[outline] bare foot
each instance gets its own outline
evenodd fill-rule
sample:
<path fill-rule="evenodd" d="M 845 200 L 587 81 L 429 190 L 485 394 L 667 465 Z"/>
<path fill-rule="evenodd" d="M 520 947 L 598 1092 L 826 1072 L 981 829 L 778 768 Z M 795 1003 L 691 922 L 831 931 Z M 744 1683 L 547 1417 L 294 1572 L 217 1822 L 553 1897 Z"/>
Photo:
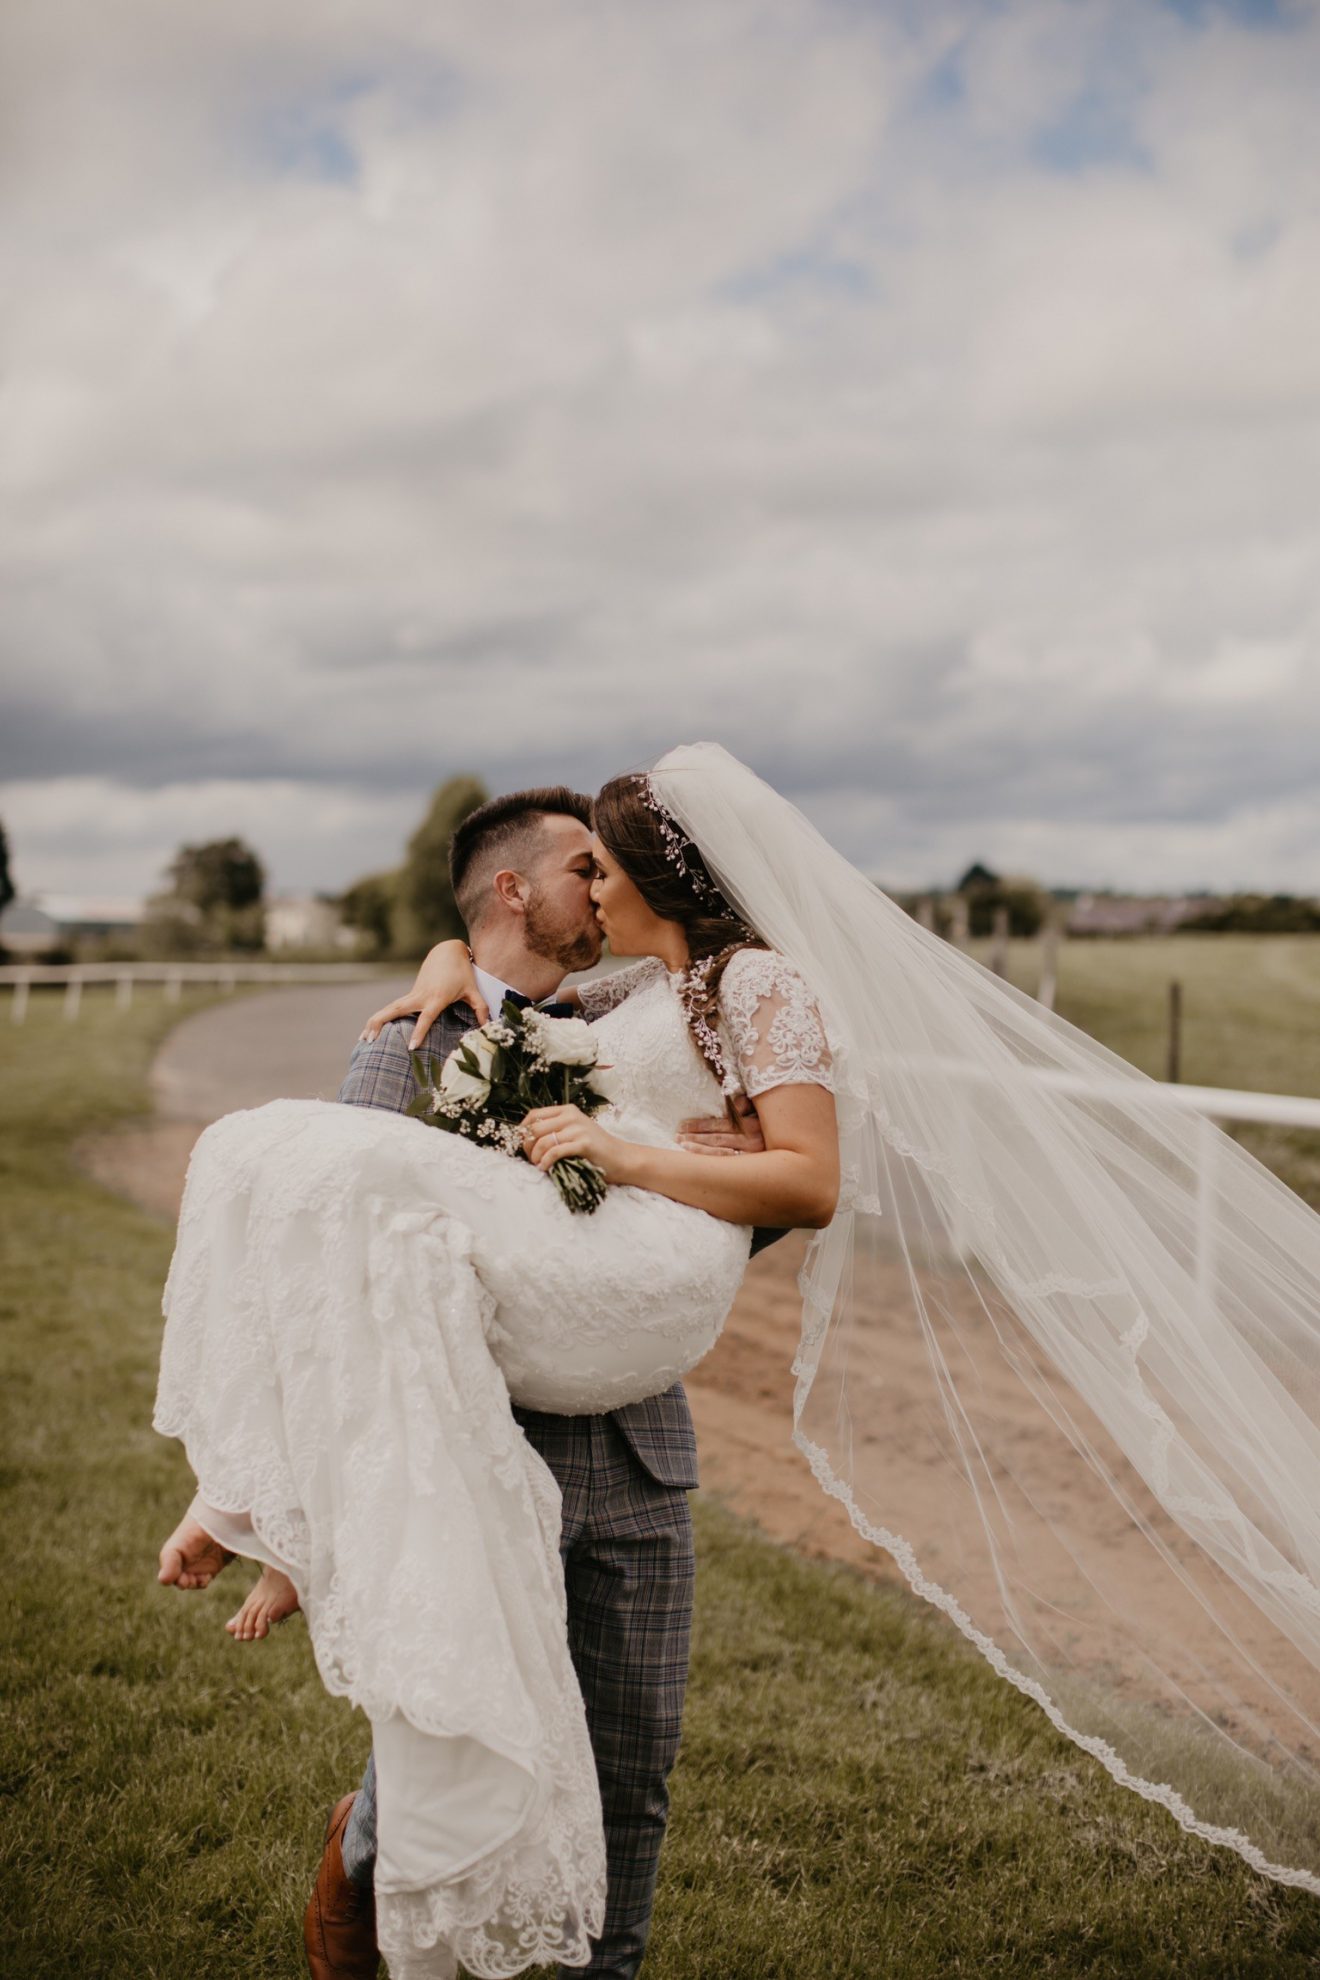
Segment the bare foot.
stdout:
<path fill-rule="evenodd" d="M 220 1545 L 195 1519 L 185 1516 L 166 1542 L 160 1553 L 158 1582 L 185 1590 L 204 1589 L 235 1556 Z"/>
<path fill-rule="evenodd" d="M 281 1572 L 265 1565 L 260 1576 L 237 1613 L 225 1625 L 226 1630 L 238 1641 L 260 1640 L 268 1634 L 270 1627 L 283 1621 L 300 1608 L 297 1592 L 291 1580 Z"/>

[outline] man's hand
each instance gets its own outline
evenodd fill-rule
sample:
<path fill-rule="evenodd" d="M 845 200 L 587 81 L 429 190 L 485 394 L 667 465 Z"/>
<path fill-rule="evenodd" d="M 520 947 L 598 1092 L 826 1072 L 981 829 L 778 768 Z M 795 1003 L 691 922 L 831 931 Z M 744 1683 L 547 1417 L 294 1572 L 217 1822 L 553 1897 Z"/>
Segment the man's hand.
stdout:
<path fill-rule="evenodd" d="M 678 1145 L 690 1152 L 722 1156 L 765 1153 L 765 1144 L 754 1104 L 746 1095 L 734 1095 L 733 1106 L 737 1119 L 737 1127 L 731 1124 L 727 1114 L 683 1120 L 679 1126 Z"/>
<path fill-rule="evenodd" d="M 161 1584 L 176 1586 L 183 1590 L 204 1589 L 235 1556 L 224 1548 L 193 1518 L 186 1515 L 166 1542 L 160 1553 L 158 1579 Z"/>

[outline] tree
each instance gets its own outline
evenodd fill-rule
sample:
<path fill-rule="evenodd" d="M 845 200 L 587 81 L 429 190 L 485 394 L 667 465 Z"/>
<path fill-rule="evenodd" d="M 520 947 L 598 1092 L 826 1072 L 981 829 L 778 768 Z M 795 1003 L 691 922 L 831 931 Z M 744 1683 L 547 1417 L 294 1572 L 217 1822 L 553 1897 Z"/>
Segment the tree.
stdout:
<path fill-rule="evenodd" d="M 470 775 L 452 777 L 436 789 L 426 813 L 409 840 L 403 865 L 395 869 L 368 875 L 354 882 L 339 899 L 344 921 L 359 930 L 364 949 L 371 954 L 415 958 L 438 939 L 465 933 L 449 881 L 448 854 L 453 832 L 465 817 L 488 798 L 483 783 Z"/>
<path fill-rule="evenodd" d="M 438 940 L 466 932 L 454 899 L 448 868 L 448 850 L 454 831 L 464 818 L 488 799 L 484 785 L 473 776 L 453 776 L 436 790 L 425 816 L 410 839 L 398 878 L 396 910 L 393 919 L 393 948 L 402 955 L 417 955 Z"/>
<path fill-rule="evenodd" d="M 266 874 L 258 856 L 241 838 L 232 837 L 195 846 L 181 846 L 167 869 L 170 890 L 154 898 L 148 920 L 155 927 L 151 938 L 155 943 L 155 929 L 167 935 L 166 946 L 259 949 L 264 945 L 263 898 Z"/>
<path fill-rule="evenodd" d="M 266 878 L 259 858 L 240 838 L 232 837 L 198 846 L 181 846 L 167 870 L 175 896 L 192 903 L 204 917 L 222 909 L 240 910 L 261 903 Z"/>
<path fill-rule="evenodd" d="M 1021 938 L 1034 937 L 1040 929 L 1048 903 L 1044 891 L 1032 877 L 1020 875 L 1000 875 L 976 861 L 963 875 L 955 891 L 965 897 L 968 910 L 968 930 L 972 937 L 987 936 L 992 932 L 997 908 L 1007 908 L 1009 935 Z"/>
<path fill-rule="evenodd" d="M 13 900 L 16 892 L 10 870 L 8 841 L 4 826 L 0 822 L 0 914 L 4 911 Z"/>
<path fill-rule="evenodd" d="M 1245 893 L 1236 893 L 1214 900 L 1196 914 L 1179 921 L 1178 931 L 1276 933 L 1300 932 L 1313 933 L 1320 930 L 1320 900 L 1281 894 L 1267 896 Z"/>
<path fill-rule="evenodd" d="M 956 885 L 954 891 L 958 893 L 968 892 L 976 888 L 999 885 L 999 876 L 978 861 L 973 863 L 966 871 Z"/>
<path fill-rule="evenodd" d="M 365 876 L 351 885 L 340 898 L 339 905 L 343 923 L 358 930 L 361 949 L 373 957 L 389 955 L 393 945 L 393 926 L 398 893 L 399 871 L 394 870 Z"/>

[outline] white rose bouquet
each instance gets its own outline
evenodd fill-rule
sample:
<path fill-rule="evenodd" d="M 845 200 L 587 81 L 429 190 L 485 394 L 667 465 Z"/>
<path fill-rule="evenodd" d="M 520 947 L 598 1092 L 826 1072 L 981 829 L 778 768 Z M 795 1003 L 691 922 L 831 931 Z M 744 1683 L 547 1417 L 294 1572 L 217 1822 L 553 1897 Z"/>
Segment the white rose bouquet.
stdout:
<path fill-rule="evenodd" d="M 409 1116 L 526 1160 L 520 1122 L 534 1108 L 571 1104 L 592 1116 L 610 1100 L 609 1068 L 597 1066 L 597 1046 L 589 1025 L 580 1018 L 554 1018 L 506 999 L 500 1015 L 467 1034 L 444 1061 L 436 1084 L 417 1053 L 410 1055 L 420 1094 L 407 1110 Z M 603 1202 L 607 1184 L 601 1170 L 581 1157 L 565 1157 L 547 1171 L 571 1212 L 591 1213 Z"/>

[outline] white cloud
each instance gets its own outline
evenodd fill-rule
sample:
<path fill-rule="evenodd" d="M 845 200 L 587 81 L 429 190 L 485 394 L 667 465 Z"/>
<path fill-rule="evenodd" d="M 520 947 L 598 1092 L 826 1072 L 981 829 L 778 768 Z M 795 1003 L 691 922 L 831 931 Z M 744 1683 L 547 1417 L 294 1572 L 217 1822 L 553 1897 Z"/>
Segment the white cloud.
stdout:
<path fill-rule="evenodd" d="M 259 848 L 286 849 L 270 879 L 276 891 L 316 890 L 327 871 L 347 878 L 397 863 L 399 845 L 417 822 L 415 806 L 408 797 L 321 785 L 312 788 L 291 780 L 200 780 L 142 790 L 94 776 L 14 784 L 6 794 L 5 812 L 16 881 L 23 892 L 46 891 L 142 897 L 164 884 L 163 864 L 178 846 L 238 834 Z"/>
<path fill-rule="evenodd" d="M 0 437 L 7 712 L 3 809 L 26 884 L 141 887 L 202 817 L 255 838 L 281 883 L 335 886 L 390 857 L 438 777 L 472 767 L 498 785 L 560 773 L 583 784 L 694 734 L 715 734 L 793 791 L 854 858 L 900 882 L 951 873 L 978 854 L 1064 879 L 1313 886 L 1310 735 L 1320 717 L 1320 518 L 1312 501 L 1320 442 L 1320 145 L 1312 115 L 1320 16 L 1308 5 L 1287 30 L 1255 31 L 1212 6 L 1199 27 L 1149 0 L 855 8 L 830 0 L 436 9 L 415 0 L 194 11 L 151 0 L 50 8 L 12 10 L 0 85 L 7 285 Z"/>

